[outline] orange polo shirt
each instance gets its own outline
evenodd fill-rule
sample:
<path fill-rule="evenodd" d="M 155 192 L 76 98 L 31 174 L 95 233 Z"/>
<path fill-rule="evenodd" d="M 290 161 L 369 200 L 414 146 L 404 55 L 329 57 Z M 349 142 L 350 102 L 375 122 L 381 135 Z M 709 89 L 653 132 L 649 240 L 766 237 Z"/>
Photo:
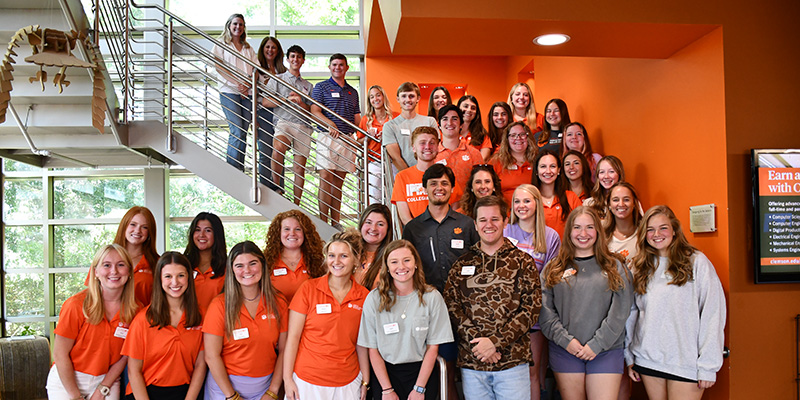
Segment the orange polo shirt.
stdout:
<path fill-rule="evenodd" d="M 131 324 L 128 337 L 122 348 L 122 354 L 143 361 L 142 372 L 146 385 L 167 386 L 178 386 L 190 383 L 195 363 L 203 344 L 202 326 L 186 327 L 185 314 L 182 315 L 177 327 L 167 326 L 163 328 L 151 327 L 145 316 L 148 307 L 144 310 L 139 312 Z M 132 390 L 129 383 L 126 389 L 126 394 L 131 394 Z"/>
<path fill-rule="evenodd" d="M 439 152 L 437 158 L 437 162 L 444 160 L 443 164 L 450 167 L 453 171 L 455 176 L 455 184 L 453 188 L 450 203 L 452 204 L 461 199 L 466 187 L 473 165 L 479 164 L 483 164 L 483 158 L 479 151 L 473 147 L 469 145 L 467 139 L 461 139 L 458 146 L 455 150 L 446 149 L 441 143 L 439 146 Z"/>
<path fill-rule="evenodd" d="M 530 184 L 532 180 L 533 169 L 529 163 L 527 162 L 521 165 L 516 164 L 511 166 L 509 169 L 504 168 L 497 159 L 492 159 L 489 163 L 493 168 L 500 179 L 503 197 L 509 207 L 512 207 L 513 192 L 518 186 L 524 183 Z"/>
<path fill-rule="evenodd" d="M 135 297 L 138 303 L 142 306 L 149 306 L 151 299 L 152 289 L 154 282 L 153 272 L 146 258 L 143 256 L 135 267 L 133 276 L 134 280 Z"/>
<path fill-rule="evenodd" d="M 389 118 L 382 122 L 378 121 L 377 119 L 373 119 L 369 127 L 367 125 L 367 120 L 366 116 L 362 116 L 359 126 L 362 130 L 367 131 L 371 128 L 375 128 L 376 130 L 375 134 L 379 136 L 382 135 L 382 130 L 384 123 L 394 118 L 400 114 L 394 111 Z M 381 159 L 381 143 L 370 139 L 368 144 L 368 148 L 370 152 L 378 161 Z M 356 131 L 356 137 L 360 139 L 366 136 L 361 133 Z"/>
<path fill-rule="evenodd" d="M 290 309 L 307 316 L 299 344 L 294 371 L 301 379 L 315 385 L 331 387 L 343 386 L 353 381 L 360 371 L 356 349 L 357 339 L 364 300 L 369 292 L 351 278 L 353 284 L 341 304 L 336 301 L 329 287 L 327 275 L 322 277 L 310 280 L 300 287 L 291 304 Z"/>
<path fill-rule="evenodd" d="M 306 281 L 310 279 L 309 271 L 305 264 L 303 256 L 301 257 L 295 270 L 293 271 L 287 266 L 283 260 L 279 258 L 271 272 L 270 277 L 273 287 L 282 293 L 286 299 L 287 303 L 290 303 L 298 288 Z"/>
<path fill-rule="evenodd" d="M 562 212 L 562 208 L 559 203 L 558 197 L 554 197 L 553 203 L 549 206 L 543 204 L 543 208 L 546 225 L 556 231 L 561 239 L 563 236 L 566 224 L 566 219 L 562 220 L 561 218 Z M 570 206 L 570 209 L 573 210 L 582 204 L 581 200 L 573 192 L 568 190 L 566 193 L 567 200 Z"/>
<path fill-rule="evenodd" d="M 74 339 L 74 345 L 70 352 L 70 357 L 74 370 L 94 376 L 106 374 L 111 365 L 118 361 L 121 357 L 120 352 L 128 332 L 129 324 L 120 320 L 119 312 L 109 321 L 104 317 L 98 325 L 89 324 L 83 312 L 83 304 L 89 289 L 85 289 L 67 299 L 62 306 L 57 324 L 54 333 L 65 338 Z"/>
<path fill-rule="evenodd" d="M 470 146 L 479 151 L 485 148 L 492 149 L 493 149 L 493 146 L 487 132 L 487 134 L 483 137 L 485 138 L 479 146 L 475 146 L 470 144 Z M 471 142 L 471 134 L 468 133 L 464 138 L 465 138 L 468 143 Z"/>
<path fill-rule="evenodd" d="M 225 335 L 225 308 L 224 295 L 220 295 L 213 299 L 207 311 L 203 324 L 203 332 L 214 335 L 223 337 L 223 346 L 221 355 L 228 374 L 232 375 L 254 377 L 264 377 L 273 373 L 277 356 L 276 350 L 280 332 L 287 332 L 288 320 L 287 304 L 282 296 L 278 296 L 278 305 L 280 316 L 280 325 L 278 325 L 274 314 L 267 315 L 263 297 L 259 301 L 255 318 L 252 318 L 243 303 L 240 312 L 239 321 L 230 338 Z"/>
<path fill-rule="evenodd" d="M 212 268 L 210 268 L 204 273 L 200 272 L 198 268 L 193 271 L 196 295 L 201 314 L 205 315 L 208 307 L 211 302 L 217 295 L 221 293 L 224 286 L 224 275 L 214 279 L 215 275 Z"/>

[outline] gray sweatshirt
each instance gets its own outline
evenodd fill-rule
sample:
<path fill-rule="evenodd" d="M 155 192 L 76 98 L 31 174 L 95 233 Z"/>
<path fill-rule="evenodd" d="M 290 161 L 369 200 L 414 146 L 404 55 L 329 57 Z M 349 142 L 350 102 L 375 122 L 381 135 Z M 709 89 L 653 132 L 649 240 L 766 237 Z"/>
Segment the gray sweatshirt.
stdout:
<path fill-rule="evenodd" d="M 717 371 L 721 368 L 724 335 L 723 330 L 726 319 L 726 304 L 723 289 L 713 266 L 704 253 L 696 252 L 693 257 L 694 279 L 681 286 L 667 284 L 672 278 L 666 273 L 667 257 L 658 258 L 658 265 L 644 295 L 635 294 L 635 304 L 627 323 L 625 358 L 627 365 L 636 365 L 694 380 L 715 381 Z"/>
<path fill-rule="evenodd" d="M 623 279 L 624 287 L 614 292 L 609 290 L 607 277 L 603 274 L 595 257 L 576 259 L 573 265 L 567 267 L 563 279 L 552 288 L 543 287 L 543 302 L 539 322 L 544 336 L 565 349 L 574 337 L 583 345 L 588 345 L 596 355 L 608 350 L 623 348 L 625 323 L 630 313 L 633 297 L 629 271 L 620 262 L 616 262 L 618 272 Z"/>

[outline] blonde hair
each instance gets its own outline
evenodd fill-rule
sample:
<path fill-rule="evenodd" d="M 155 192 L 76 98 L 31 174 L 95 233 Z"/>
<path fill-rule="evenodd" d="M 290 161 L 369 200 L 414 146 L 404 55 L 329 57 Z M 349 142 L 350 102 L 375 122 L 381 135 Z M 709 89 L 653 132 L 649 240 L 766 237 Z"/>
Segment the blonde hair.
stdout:
<path fill-rule="evenodd" d="M 367 120 L 367 128 L 371 125 L 374 120 L 376 116 L 376 111 L 373 105 L 369 100 L 369 95 L 371 90 L 375 89 L 379 91 L 382 95 L 384 100 L 384 104 L 383 109 L 385 112 L 387 117 L 390 119 L 392 118 L 392 110 L 385 91 L 380 85 L 372 85 L 367 92 L 367 102 L 364 116 Z"/>
<path fill-rule="evenodd" d="M 534 251 L 540 253 L 547 253 L 546 232 L 546 226 L 544 214 L 544 208 L 540 191 L 533 184 L 521 184 L 513 192 L 514 196 L 519 191 L 528 192 L 533 198 L 536 206 L 535 217 L 534 239 L 533 241 Z M 513 211 L 513 195 L 512 200 L 511 224 L 519 224 L 519 219 Z"/>
<path fill-rule="evenodd" d="M 127 280 L 124 285 L 121 297 L 120 320 L 125 323 L 130 323 L 136 315 L 138 306 L 135 299 L 134 290 L 133 267 L 131 258 L 123 246 L 116 244 L 109 244 L 100 248 L 95 255 L 90 267 L 87 293 L 83 305 L 83 313 L 89 323 L 95 325 L 100 323 L 105 317 L 105 309 L 100 282 L 96 275 L 95 270 L 112 251 L 116 251 L 128 267 L 129 272 Z"/>
<path fill-rule="evenodd" d="M 529 86 L 526 83 L 520 82 L 512 86 L 508 96 L 507 102 L 511 109 L 512 113 L 509 117 L 513 122 L 513 117 L 515 114 L 515 109 L 514 105 L 512 101 L 512 96 L 515 90 L 520 87 L 525 87 L 528 92 L 530 101 L 528 107 L 526 107 L 526 123 L 529 128 L 533 131 L 537 131 L 537 114 L 533 94 Z"/>
<path fill-rule="evenodd" d="M 230 16 L 226 22 L 222 34 L 217 38 L 224 43 L 230 45 L 233 38 L 230 33 L 230 26 L 234 19 L 237 18 L 241 19 L 243 24 L 243 31 L 240 37 L 240 42 L 244 48 L 250 48 L 250 46 L 246 39 L 247 35 L 246 29 L 244 25 L 246 25 L 244 15 L 237 13 Z"/>

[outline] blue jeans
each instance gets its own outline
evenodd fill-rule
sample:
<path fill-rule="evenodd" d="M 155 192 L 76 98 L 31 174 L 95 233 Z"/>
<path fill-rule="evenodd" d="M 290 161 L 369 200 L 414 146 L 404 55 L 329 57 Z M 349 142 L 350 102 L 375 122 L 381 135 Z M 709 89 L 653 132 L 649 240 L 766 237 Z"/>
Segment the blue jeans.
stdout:
<path fill-rule="evenodd" d="M 527 362 L 514 367 L 500 371 L 478 371 L 461 367 L 464 396 L 466 400 L 530 400 L 530 387 L 529 366 Z"/>
<path fill-rule="evenodd" d="M 250 97 L 235 93 L 223 93 L 220 93 L 220 103 L 224 113 L 230 132 L 226 154 L 226 161 L 238 169 L 243 171 L 246 147 L 247 132 L 251 119 L 251 102 Z"/>

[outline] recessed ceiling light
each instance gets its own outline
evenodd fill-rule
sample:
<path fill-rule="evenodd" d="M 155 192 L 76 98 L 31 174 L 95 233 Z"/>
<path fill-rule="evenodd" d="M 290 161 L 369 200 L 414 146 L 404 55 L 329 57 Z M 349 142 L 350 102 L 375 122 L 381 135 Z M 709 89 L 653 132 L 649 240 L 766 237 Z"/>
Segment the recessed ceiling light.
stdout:
<path fill-rule="evenodd" d="M 562 44 L 570 40 L 570 36 L 563 34 L 547 34 L 536 37 L 533 41 L 535 44 L 543 46 L 552 46 Z"/>

